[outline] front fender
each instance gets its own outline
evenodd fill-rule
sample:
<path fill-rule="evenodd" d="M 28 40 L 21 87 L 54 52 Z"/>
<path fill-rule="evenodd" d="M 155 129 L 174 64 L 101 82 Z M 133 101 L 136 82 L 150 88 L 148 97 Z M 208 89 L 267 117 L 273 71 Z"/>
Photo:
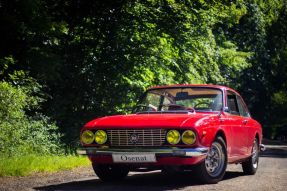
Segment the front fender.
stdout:
<path fill-rule="evenodd" d="M 211 125 L 201 128 L 201 133 L 198 134 L 200 134 L 199 141 L 202 146 L 206 147 L 210 147 L 213 141 L 215 140 L 216 136 L 221 136 L 224 140 L 226 144 L 227 148 L 227 151 L 228 155 L 229 155 L 231 151 L 231 147 L 230 142 L 231 144 L 230 136 L 231 138 L 230 133 L 228 128 L 225 128 L 218 125 Z"/>

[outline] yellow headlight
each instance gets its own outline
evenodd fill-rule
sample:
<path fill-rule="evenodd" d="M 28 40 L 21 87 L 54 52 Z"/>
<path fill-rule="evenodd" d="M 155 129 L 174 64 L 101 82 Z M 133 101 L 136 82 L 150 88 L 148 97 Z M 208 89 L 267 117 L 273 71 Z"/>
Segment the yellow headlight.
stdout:
<path fill-rule="evenodd" d="M 81 141 L 85 144 L 89 144 L 93 143 L 94 139 L 94 135 L 92 131 L 88 130 L 85 130 L 81 135 Z"/>
<path fill-rule="evenodd" d="M 180 139 L 180 133 L 176 130 L 171 130 L 169 131 L 168 131 L 166 139 L 167 139 L 168 143 L 172 144 L 173 145 L 179 143 Z"/>
<path fill-rule="evenodd" d="M 196 139 L 196 136 L 194 132 L 190 130 L 187 130 L 183 132 L 182 137 L 182 142 L 185 144 L 190 145 L 194 143 Z"/>
<path fill-rule="evenodd" d="M 106 132 L 102 130 L 98 130 L 97 132 L 96 130 L 95 136 L 95 140 L 97 144 L 104 144 L 107 140 L 107 136 Z"/>

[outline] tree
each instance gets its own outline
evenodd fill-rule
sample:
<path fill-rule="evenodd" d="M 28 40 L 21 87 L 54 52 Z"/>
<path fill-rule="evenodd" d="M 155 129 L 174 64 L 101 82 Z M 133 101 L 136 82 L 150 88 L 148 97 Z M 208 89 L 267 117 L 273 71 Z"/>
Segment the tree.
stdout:
<path fill-rule="evenodd" d="M 272 115 L 266 115 L 265 111 L 273 108 L 275 101 L 285 96 L 283 85 L 274 91 L 273 84 L 275 80 L 285 80 L 284 76 L 279 71 L 284 70 L 285 56 L 283 44 L 272 44 L 276 35 L 280 40 L 285 38 L 284 31 L 274 30 L 278 25 L 282 28 L 287 24 L 283 22 L 285 6 L 284 0 L 269 0 L 265 1 L 255 0 L 217 1 L 211 0 L 187 1 L 169 0 L 127 1 L 121 0 L 93 1 L 43 0 L 15 1 L 1 1 L 0 16 L 0 59 L 12 56 L 16 63 L 1 73 L 1 78 L 5 80 L 16 70 L 24 70 L 39 83 L 43 86 L 42 92 L 47 100 L 42 103 L 41 112 L 55 120 L 61 131 L 65 135 L 63 140 L 68 144 L 77 145 L 79 128 L 86 122 L 96 117 L 118 113 L 126 113 L 130 107 L 134 106 L 139 95 L 150 86 L 177 83 L 211 83 L 231 86 L 243 93 L 255 117 L 267 127 Z M 282 109 L 284 104 L 278 104 L 277 110 Z M 282 125 L 279 119 L 273 119 Z M 277 71 L 270 75 L 273 70 Z"/>
<path fill-rule="evenodd" d="M 242 76 L 240 78 L 239 89 L 240 91 L 248 102 L 249 107 L 254 117 L 261 122 L 264 128 L 264 135 L 267 137 L 271 137 L 272 131 L 272 125 L 275 121 L 270 120 L 275 113 L 271 113 L 273 105 L 272 101 L 273 93 L 279 90 L 273 85 L 279 83 L 271 79 L 274 79 L 271 71 L 276 71 L 280 68 L 276 67 L 278 60 L 274 62 L 274 55 L 272 53 L 277 52 L 277 48 L 273 41 L 275 41 L 273 31 L 277 31 L 278 19 L 280 20 L 284 18 L 282 14 L 286 9 L 286 2 L 281 0 L 271 1 L 257 1 L 251 0 L 245 2 L 247 10 L 247 14 L 242 17 L 238 25 L 232 28 L 229 32 L 229 36 L 236 41 L 240 49 L 244 51 L 248 51 L 253 53 L 253 55 L 248 62 L 251 64 L 251 67 L 247 68 L 242 72 Z M 285 33 L 281 33 L 278 35 L 283 37 Z M 281 53 L 280 58 L 284 57 Z M 279 111 L 275 111 L 276 114 Z"/>

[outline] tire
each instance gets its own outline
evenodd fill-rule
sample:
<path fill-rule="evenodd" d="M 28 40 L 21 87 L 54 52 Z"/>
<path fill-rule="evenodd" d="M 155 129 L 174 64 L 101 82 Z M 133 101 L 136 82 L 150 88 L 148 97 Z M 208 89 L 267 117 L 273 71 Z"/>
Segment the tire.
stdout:
<path fill-rule="evenodd" d="M 93 164 L 93 168 L 95 173 L 100 179 L 101 180 L 107 182 L 122 180 L 123 179 L 128 175 L 129 171 L 128 169 L 121 166 L 115 165 L 97 165 Z"/>
<path fill-rule="evenodd" d="M 210 148 L 205 160 L 197 166 L 196 165 L 195 171 L 195 175 L 199 180 L 200 182 L 210 184 L 215 184 L 219 182 L 224 176 L 226 170 L 227 164 L 227 152 L 226 145 L 222 137 L 216 137 Z"/>
<path fill-rule="evenodd" d="M 248 158 L 250 159 L 246 160 L 248 161 L 242 162 L 242 167 L 244 174 L 249 175 L 254 175 L 256 172 L 258 168 L 259 156 L 259 146 L 257 138 L 255 138 L 252 149 L 251 153 L 251 157 Z"/>

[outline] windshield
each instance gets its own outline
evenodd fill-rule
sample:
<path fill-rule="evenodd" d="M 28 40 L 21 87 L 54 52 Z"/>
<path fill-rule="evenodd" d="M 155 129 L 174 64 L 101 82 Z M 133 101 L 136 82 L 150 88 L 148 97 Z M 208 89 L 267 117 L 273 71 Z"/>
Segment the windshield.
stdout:
<path fill-rule="evenodd" d="M 181 110 L 192 111 L 205 112 L 220 111 L 222 107 L 222 91 L 218 89 L 211 88 L 193 87 L 185 87 L 181 88 L 176 88 L 156 89 L 150 90 L 146 92 L 141 100 L 136 107 L 135 112 L 149 112 L 176 111 Z"/>

